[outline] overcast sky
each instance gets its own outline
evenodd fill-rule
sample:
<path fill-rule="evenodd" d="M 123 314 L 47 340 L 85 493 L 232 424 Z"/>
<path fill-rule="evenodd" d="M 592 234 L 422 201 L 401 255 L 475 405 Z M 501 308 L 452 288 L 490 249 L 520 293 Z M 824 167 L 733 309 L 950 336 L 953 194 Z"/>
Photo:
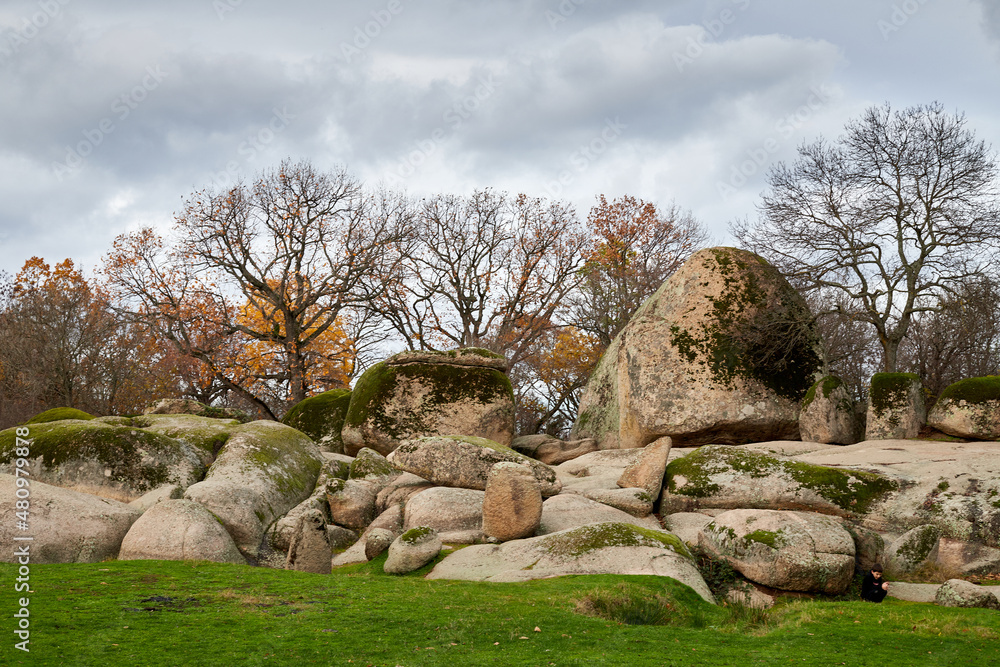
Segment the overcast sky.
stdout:
<path fill-rule="evenodd" d="M 797 144 L 823 136 L 833 138 L 868 106 L 888 102 L 898 108 L 937 101 L 968 116 L 969 126 L 996 149 L 1000 144 L 1000 0 L 716 0 L 712 1 L 488 0 L 178 0 L 154 3 L 129 0 L 4 0 L 0 9 L 0 269 L 13 274 L 33 254 L 55 263 L 68 256 L 92 271 L 117 234 L 146 225 L 167 226 L 186 197 L 199 188 L 224 186 L 291 157 L 329 168 L 342 164 L 367 184 L 385 183 L 418 196 L 440 192 L 463 193 L 486 187 L 570 200 L 583 218 L 597 194 L 629 194 L 690 209 L 720 243 L 729 243 L 727 225 L 735 218 L 754 214 L 768 165 L 794 158 Z"/>

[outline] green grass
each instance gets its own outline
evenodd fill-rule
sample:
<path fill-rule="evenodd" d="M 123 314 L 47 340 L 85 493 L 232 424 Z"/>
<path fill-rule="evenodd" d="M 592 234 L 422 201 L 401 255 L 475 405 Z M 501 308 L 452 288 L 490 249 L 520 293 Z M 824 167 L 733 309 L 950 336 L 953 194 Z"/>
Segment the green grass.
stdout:
<path fill-rule="evenodd" d="M 997 664 L 1000 660 L 1000 613 L 981 610 L 948 609 L 890 599 L 880 605 L 851 601 L 793 601 L 766 613 L 707 605 L 690 589 L 665 578 L 600 575 L 551 579 L 518 584 L 427 581 L 416 575 L 396 577 L 381 573 L 384 556 L 368 564 L 341 569 L 328 576 L 220 564 L 134 561 L 78 565 L 32 565 L 31 570 L 31 654 L 13 649 L 12 618 L 19 595 L 12 590 L 17 566 L 1 565 L 0 609 L 7 621 L 0 662 L 5 665 L 53 665 L 61 667 L 101 665 L 515 665 L 770 665 L 774 664 L 925 665 Z M 589 600 L 626 624 L 577 612 Z M 657 601 L 652 607 L 641 604 L 644 597 Z"/>

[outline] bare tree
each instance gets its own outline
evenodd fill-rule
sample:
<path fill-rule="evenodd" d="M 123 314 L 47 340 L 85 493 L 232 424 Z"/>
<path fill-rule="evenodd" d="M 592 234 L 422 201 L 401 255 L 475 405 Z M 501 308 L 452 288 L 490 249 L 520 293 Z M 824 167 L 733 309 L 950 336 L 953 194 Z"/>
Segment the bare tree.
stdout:
<path fill-rule="evenodd" d="M 405 272 L 399 275 L 377 307 L 384 318 L 402 335 L 411 349 L 435 349 L 449 347 L 485 347 L 506 355 L 512 366 L 527 356 L 535 339 L 558 325 L 558 314 L 565 305 L 565 297 L 577 284 L 586 240 L 570 207 L 520 195 L 514 198 L 485 189 L 466 197 L 439 195 L 424 201 L 417 207 L 413 243 L 406 249 Z"/>
<path fill-rule="evenodd" d="M 106 261 L 106 271 L 120 298 L 131 305 L 132 314 L 153 324 L 186 353 L 206 363 L 220 382 L 272 418 L 281 407 L 279 395 L 297 403 L 323 384 L 315 366 L 329 356 L 353 355 L 352 342 L 330 333 L 343 328 L 338 318 L 372 300 L 370 276 L 391 270 L 393 250 L 407 232 L 395 217 L 367 214 L 378 202 L 364 195 L 360 185 L 343 170 L 322 174 L 307 163 L 285 161 L 275 170 L 263 173 L 252 185 L 240 184 L 227 191 L 194 193 L 175 222 L 176 243 L 171 248 L 149 230 L 120 237 Z"/>
<path fill-rule="evenodd" d="M 981 274 L 994 259 L 994 249 L 1000 234 L 996 158 L 966 125 L 965 116 L 946 113 L 939 103 L 893 111 L 888 104 L 868 109 L 859 120 L 847 124 L 845 135 L 831 145 L 822 140 L 800 147 L 798 160 L 792 165 L 779 164 L 768 173 L 769 190 L 764 194 L 758 221 L 734 223 L 732 231 L 741 244 L 775 263 L 799 287 L 840 293 L 861 320 L 874 328 L 883 352 L 883 370 L 891 372 L 898 369 L 897 351 L 916 314 L 941 309 L 943 298 L 965 279 Z"/>

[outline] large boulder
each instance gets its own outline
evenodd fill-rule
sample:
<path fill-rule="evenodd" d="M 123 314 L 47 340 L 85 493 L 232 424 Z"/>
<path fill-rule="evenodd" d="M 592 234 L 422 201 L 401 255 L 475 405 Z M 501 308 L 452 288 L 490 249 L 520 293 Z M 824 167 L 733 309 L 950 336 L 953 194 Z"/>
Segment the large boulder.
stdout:
<path fill-rule="evenodd" d="M 26 426 L 64 420 L 81 420 L 88 421 L 96 418 L 95 416 L 76 408 L 60 407 L 46 410 L 32 417 L 23 424 Z"/>
<path fill-rule="evenodd" d="M 507 446 L 511 443 L 514 429 L 513 387 L 506 375 L 507 363 L 502 356 L 475 347 L 446 352 L 403 352 L 372 366 L 358 380 L 352 395 L 342 431 L 345 453 L 352 455 L 366 446 L 386 455 L 405 440 L 428 435 L 465 435 L 485 438 Z"/>
<path fill-rule="evenodd" d="M 751 581 L 782 590 L 838 594 L 844 592 L 852 580 L 855 564 L 855 546 L 852 537 L 835 518 L 811 513 L 770 510 L 733 510 L 720 514 L 699 533 L 699 546 L 715 558 L 723 559 Z"/>
<path fill-rule="evenodd" d="M 579 440 L 564 441 L 548 434 L 535 434 L 516 437 L 512 440 L 511 448 L 520 453 L 549 465 L 557 465 L 598 450 L 597 442 L 590 438 Z"/>
<path fill-rule="evenodd" d="M 372 483 L 356 480 L 338 480 L 331 480 L 327 486 L 327 498 L 331 519 L 336 524 L 347 528 L 362 529 L 368 526 L 377 515 L 376 507 L 377 489 Z"/>
<path fill-rule="evenodd" d="M 205 473 L 205 463 L 196 448 L 182 440 L 138 428 L 108 424 L 92 420 L 76 420 L 72 419 L 46 422 L 29 426 L 31 442 L 29 459 L 31 479 L 59 486 L 115 490 L 126 496 L 136 497 L 165 484 L 175 484 L 186 487 L 198 481 Z M 0 464 L 10 464 L 16 457 L 16 428 L 0 431 Z"/>
<path fill-rule="evenodd" d="M 35 480 L 30 481 L 26 527 L 21 528 L 16 512 L 25 511 L 15 505 L 20 499 L 15 493 L 21 489 L 12 475 L 0 474 L 0 511 L 5 518 L 0 524 L 0 540 L 5 546 L 0 555 L 0 561 L 16 563 L 20 554 L 28 554 L 31 563 L 94 563 L 117 556 L 123 539 L 142 514 L 139 510 L 119 502 L 46 484 Z M 17 539 L 31 536 L 31 541 Z"/>
<path fill-rule="evenodd" d="M 180 440 L 194 447 L 206 468 L 214 462 L 215 457 L 227 441 L 233 428 L 240 424 L 237 420 L 185 414 L 147 414 L 128 419 L 123 418 L 119 425 L 142 429 L 147 432 L 161 435 Z"/>
<path fill-rule="evenodd" d="M 946 607 L 981 608 L 1000 610 L 1000 599 L 990 590 L 961 579 L 952 579 L 945 582 L 938 590 L 935 597 L 935 604 Z"/>
<path fill-rule="evenodd" d="M 444 542 L 469 544 L 483 541 L 485 537 L 482 530 L 484 491 L 456 488 L 437 487 L 423 491 L 411 498 L 406 504 L 403 510 L 404 521 L 403 529 L 408 530 L 422 526 L 434 529 Z"/>
<path fill-rule="evenodd" d="M 941 533 L 940 529 L 933 525 L 928 524 L 914 528 L 904 534 L 897 539 L 887 548 L 885 556 L 885 566 L 888 575 L 893 576 L 911 573 L 925 566 L 937 562 Z"/>
<path fill-rule="evenodd" d="M 122 542 L 118 560 L 204 560 L 216 562 L 245 564 L 246 560 L 240 553 L 231 537 L 212 513 L 201 504 L 189 500 L 178 499 L 161 501 L 149 509 L 134 523 Z"/>
<path fill-rule="evenodd" d="M 516 463 L 528 467 L 539 482 L 542 495 L 547 497 L 559 493 L 561 486 L 553 469 L 545 464 L 522 455 L 499 443 L 482 438 L 462 436 L 429 436 L 405 441 L 398 446 L 388 457 L 389 462 L 398 469 L 415 474 L 437 485 L 462 488 L 484 490 L 490 470 L 495 464 L 504 461 Z"/>
<path fill-rule="evenodd" d="M 256 558 L 267 528 L 276 520 L 311 495 L 316 485 L 323 459 L 315 444 L 300 431 L 276 422 L 258 421 L 236 427 L 203 481 L 188 487 L 184 498 L 201 503 L 217 516 L 244 553 Z"/>
<path fill-rule="evenodd" d="M 852 399 L 841 379 L 835 376 L 826 376 L 811 386 L 803 400 L 799 417 L 799 427 L 802 440 L 822 443 L 853 444 L 861 439 L 859 417 Z"/>
<path fill-rule="evenodd" d="M 917 437 L 926 420 L 926 411 L 922 383 L 917 375 L 910 373 L 877 373 L 871 378 L 869 405 L 867 417 L 865 440 L 909 439 Z"/>
<path fill-rule="evenodd" d="M 963 380 L 949 386 L 944 390 L 929 414 L 927 420 L 928 425 L 940 431 L 958 437 L 979 440 L 1000 440 L 1000 376 L 989 376 Z"/>
<path fill-rule="evenodd" d="M 798 405 L 823 368 L 820 341 L 805 302 L 772 265 L 751 252 L 730 248 L 715 248 L 698 251 L 644 303 L 606 351 L 588 382 L 572 432 L 572 438 L 595 437 L 602 449 L 640 447 L 669 434 L 677 445 L 713 443 L 735 444 L 772 439 L 798 439 Z"/>
<path fill-rule="evenodd" d="M 484 494 L 482 527 L 485 534 L 500 541 L 507 541 L 533 536 L 539 526 L 543 508 L 543 502 L 538 482 L 530 470 L 525 466 L 510 462 L 501 462 L 494 465 L 489 474 Z"/>
<path fill-rule="evenodd" d="M 281 422 L 301 431 L 314 440 L 321 450 L 337 453 L 344 453 L 344 446 L 341 434 L 352 393 L 349 389 L 334 389 L 307 398 L 294 405 L 283 417 Z"/>
<path fill-rule="evenodd" d="M 747 448 L 718 445 L 703 446 L 684 457 L 671 461 L 666 468 L 666 481 L 661 501 L 662 513 L 697 511 L 701 509 L 806 509 L 821 513 L 852 517 L 863 516 L 887 501 L 902 484 L 894 477 L 877 472 L 821 466 L 780 458 Z"/>
<path fill-rule="evenodd" d="M 675 536 L 661 531 L 646 529 L 623 523 L 602 523 L 567 530 L 539 537 L 508 542 L 501 545 L 478 545 L 466 547 L 447 556 L 427 575 L 426 579 L 450 579 L 480 581 L 515 582 L 573 574 L 620 574 L 668 576 L 688 585 L 707 601 L 714 603 L 714 598 L 698 571 L 687 547 Z"/>

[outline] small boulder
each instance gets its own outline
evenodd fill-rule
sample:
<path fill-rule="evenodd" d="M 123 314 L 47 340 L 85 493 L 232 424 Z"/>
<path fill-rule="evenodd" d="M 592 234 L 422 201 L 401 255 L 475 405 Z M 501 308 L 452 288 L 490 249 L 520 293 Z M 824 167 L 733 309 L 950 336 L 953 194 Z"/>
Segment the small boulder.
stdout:
<path fill-rule="evenodd" d="M 352 395 L 342 431 L 345 453 L 353 455 L 363 447 L 369 447 L 386 456 L 402 441 L 423 436 L 456 434 L 486 438 L 507 446 L 512 441 L 514 426 L 513 388 L 506 374 L 507 362 L 501 355 L 474 347 L 446 352 L 403 352 L 371 367 L 358 380 Z"/>
<path fill-rule="evenodd" d="M 851 535 L 855 543 L 856 559 L 856 573 L 864 574 L 869 572 L 876 563 L 881 563 L 886 560 L 885 555 L 886 546 L 883 537 L 878 533 L 865 527 L 845 523 L 844 527 Z"/>
<path fill-rule="evenodd" d="M 424 526 L 420 526 L 408 530 L 393 541 L 388 548 L 389 553 L 383 568 L 387 574 L 406 574 L 414 571 L 428 564 L 438 556 L 443 546 L 442 541 L 434 529 Z"/>
<path fill-rule="evenodd" d="M 557 465 L 598 450 L 597 441 L 591 438 L 567 441 L 561 440 L 553 436 L 545 434 L 534 434 L 514 438 L 511 445 L 511 449 L 549 465 Z"/>
<path fill-rule="evenodd" d="M 15 517 L 18 487 L 14 475 L 0 474 L 0 514 L 7 519 L 0 523 L 0 543 L 7 545 L 0 553 L 0 562 L 18 563 L 17 547 L 30 544 L 30 560 L 32 564 L 53 563 L 94 563 L 117 556 L 123 539 L 133 524 L 142 516 L 142 512 L 123 503 L 34 481 L 30 485 L 30 512 L 26 528 L 19 529 Z M 14 538 L 30 536 L 34 539 L 23 544 Z"/>
<path fill-rule="evenodd" d="M 341 453 L 345 451 L 341 433 L 352 393 L 349 389 L 334 389 L 307 398 L 294 405 L 282 418 L 282 423 L 297 429 L 309 436 L 323 452 Z"/>
<path fill-rule="evenodd" d="M 957 437 L 976 440 L 1000 440 L 1000 376 L 989 376 L 962 380 L 945 388 L 929 415 L 927 421 L 928 425 L 940 431 Z"/>
<path fill-rule="evenodd" d="M 799 416 L 799 426 L 802 440 L 821 443 L 854 444 L 860 440 L 858 415 L 850 395 L 842 380 L 835 376 L 826 376 L 811 386 L 803 400 Z"/>
<path fill-rule="evenodd" d="M 362 533 L 355 543 L 350 546 L 343 552 L 338 554 L 333 558 L 332 565 L 336 567 L 349 564 L 362 563 L 367 561 L 366 555 L 367 539 L 372 532 L 378 529 L 385 529 L 390 531 L 394 537 L 402 533 L 403 519 L 403 513 L 402 506 L 397 505 L 389 508 L 382 512 Z"/>
<path fill-rule="evenodd" d="M 871 379 L 869 404 L 865 436 L 866 440 L 910 439 L 918 436 L 921 428 L 926 421 L 926 412 L 922 384 L 918 376 L 911 373 L 877 373 Z"/>
<path fill-rule="evenodd" d="M 362 448 L 350 464 L 348 479 L 353 480 L 378 482 L 380 487 L 399 475 L 399 471 L 392 466 L 384 456 L 369 448 Z"/>
<path fill-rule="evenodd" d="M 322 574 L 330 574 L 332 553 L 327 534 L 325 518 L 320 510 L 313 509 L 305 512 L 299 517 L 299 521 L 290 543 L 286 559 L 285 569 Z"/>
<path fill-rule="evenodd" d="M 183 489 L 179 486 L 175 484 L 169 484 L 157 488 L 145 494 L 139 498 L 128 503 L 129 506 L 144 512 L 156 504 L 163 501 L 179 499 L 183 497 Z"/>
<path fill-rule="evenodd" d="M 350 480 L 333 480 L 328 484 L 326 496 L 332 522 L 347 528 L 362 529 L 368 526 L 377 516 L 375 503 L 377 495 L 376 489 L 371 484 L 364 481 Z"/>
<path fill-rule="evenodd" d="M 213 514 L 199 503 L 181 499 L 173 499 L 160 502 L 148 509 L 132 526 L 122 543 L 118 560 L 203 560 L 215 562 L 245 564 L 246 560 L 240 553 L 231 537 Z"/>
<path fill-rule="evenodd" d="M 673 440 L 668 436 L 656 440 L 643 448 L 642 453 L 639 460 L 627 467 L 618 480 L 617 485 L 622 488 L 636 488 L 645 490 L 650 499 L 654 499 L 660 494 L 667 464 Z"/>
<path fill-rule="evenodd" d="M 441 537 L 443 541 L 451 543 L 473 543 L 482 541 L 484 537 L 482 529 L 484 491 L 457 488 L 435 487 L 413 497 L 404 507 L 404 531 L 423 526 L 434 529 Z"/>
<path fill-rule="evenodd" d="M 501 462 L 494 465 L 490 471 L 484 494 L 482 527 L 485 534 L 501 542 L 533 536 L 540 523 L 542 512 L 543 502 L 538 482 L 528 467 L 511 462 Z"/>
<path fill-rule="evenodd" d="M 895 540 L 886 550 L 885 561 L 886 572 L 890 575 L 897 575 L 909 573 L 919 569 L 925 565 L 936 562 L 940 543 L 941 531 L 937 526 L 927 524 L 912 529 Z"/>
<path fill-rule="evenodd" d="M 507 461 L 527 466 L 539 482 L 542 495 L 546 497 L 559 493 L 561 486 L 554 469 L 542 463 L 521 455 L 509 448 L 487 439 L 461 436 L 429 436 L 403 442 L 389 455 L 388 460 L 397 468 L 417 475 L 439 486 L 484 490 L 490 470 L 496 463 Z"/>
<path fill-rule="evenodd" d="M 637 488 L 618 488 L 614 489 L 597 489 L 583 492 L 584 496 L 595 501 L 623 511 L 633 516 L 640 518 L 649 516 L 653 510 L 655 497 L 651 496 L 646 490 Z"/>
<path fill-rule="evenodd" d="M 698 542 L 698 536 L 702 529 L 713 521 L 713 517 L 699 513 L 675 513 L 663 517 L 665 526 L 668 531 L 676 535 L 686 543 L 692 546 L 697 546 Z"/>
<path fill-rule="evenodd" d="M 396 537 L 396 534 L 389 530 L 384 528 L 374 528 L 367 532 L 364 553 L 369 562 L 387 550 Z"/>
<path fill-rule="evenodd" d="M 770 510 L 733 510 L 720 514 L 699 533 L 699 546 L 712 556 L 724 560 L 751 581 L 783 590 L 838 594 L 844 592 L 850 584 L 854 573 L 855 549 L 851 535 L 832 517 L 812 513 Z"/>
<path fill-rule="evenodd" d="M 952 579 L 945 582 L 938 590 L 934 600 L 937 605 L 947 607 L 980 608 L 1000 610 L 1000 601 L 991 590 L 960 579 Z"/>
<path fill-rule="evenodd" d="M 326 525 L 327 538 L 332 550 L 343 550 L 348 548 L 358 541 L 358 536 L 357 532 L 344 527 L 333 524 Z"/>

